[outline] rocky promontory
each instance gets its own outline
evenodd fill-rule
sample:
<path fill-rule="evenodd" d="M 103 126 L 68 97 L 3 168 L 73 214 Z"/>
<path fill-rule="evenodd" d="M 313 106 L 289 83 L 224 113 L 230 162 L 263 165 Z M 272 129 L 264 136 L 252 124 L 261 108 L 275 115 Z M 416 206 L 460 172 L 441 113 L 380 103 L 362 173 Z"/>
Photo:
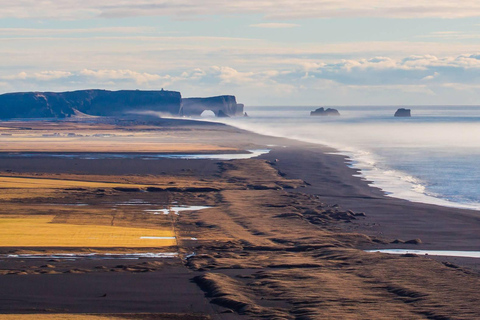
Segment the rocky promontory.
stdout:
<path fill-rule="evenodd" d="M 31 92 L 9 93 L 0 95 L 0 119 L 21 118 L 64 118 L 72 116 L 80 112 L 91 116 L 118 116 L 139 113 L 147 111 L 172 116 L 199 116 L 204 110 L 212 110 L 216 116 L 230 116 L 243 115 L 243 104 L 237 104 L 235 96 L 221 96 L 209 98 L 200 98 L 182 99 L 180 92 L 163 90 L 147 91 L 133 90 L 110 91 L 93 89 L 67 92 Z"/>
<path fill-rule="evenodd" d="M 310 112 L 312 113 L 309 114 L 312 116 L 340 116 L 340 114 L 338 110 L 337 109 L 329 108 L 325 109 L 322 107 Z"/>
<path fill-rule="evenodd" d="M 217 117 L 239 116 L 243 115 L 244 105 L 236 102 L 235 96 L 225 95 L 223 96 L 219 96 L 204 98 L 186 98 L 182 99 L 182 107 L 180 113 L 181 115 L 190 116 L 200 116 L 204 111 L 209 110 L 213 111 Z"/>

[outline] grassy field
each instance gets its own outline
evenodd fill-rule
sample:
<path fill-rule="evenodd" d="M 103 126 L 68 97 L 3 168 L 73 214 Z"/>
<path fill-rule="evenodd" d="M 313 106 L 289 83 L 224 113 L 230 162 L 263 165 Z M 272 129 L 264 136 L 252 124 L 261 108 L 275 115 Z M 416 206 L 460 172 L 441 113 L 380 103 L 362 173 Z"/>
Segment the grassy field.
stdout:
<path fill-rule="evenodd" d="M 87 181 L 73 180 L 25 177 L 0 177 L 0 200 L 23 199 L 49 197 L 54 197 L 56 192 L 59 190 L 73 188 L 83 188 L 87 189 L 108 188 L 124 187 L 131 188 L 144 188 L 150 186 L 143 184 L 131 184 L 111 182 L 103 182 Z"/>
<path fill-rule="evenodd" d="M 109 226 L 89 225 L 60 224 L 52 223 L 54 216 L 4 216 L 0 218 L 0 246 L 5 247 L 148 247 L 171 246 L 176 245 L 176 239 L 142 239 L 142 237 L 175 237 L 174 232 L 170 229 L 164 229 L 160 230 Z"/>
<path fill-rule="evenodd" d="M 12 177 L 0 177 L 0 189 L 54 189 L 77 188 L 110 188 L 119 187 L 140 188 L 147 187 L 147 185 L 133 184 L 126 184 L 110 182 L 100 182 L 80 181 L 70 180 L 54 179 L 34 178 Z"/>

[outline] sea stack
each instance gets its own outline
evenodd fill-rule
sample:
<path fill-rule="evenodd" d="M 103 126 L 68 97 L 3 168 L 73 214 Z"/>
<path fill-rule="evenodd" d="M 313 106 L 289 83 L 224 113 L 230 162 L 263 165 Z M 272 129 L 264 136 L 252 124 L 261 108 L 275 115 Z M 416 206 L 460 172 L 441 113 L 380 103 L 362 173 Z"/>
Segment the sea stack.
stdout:
<path fill-rule="evenodd" d="M 310 112 L 310 116 L 340 116 L 340 114 L 338 110 L 330 108 L 327 108 L 326 110 L 322 107 Z"/>
<path fill-rule="evenodd" d="M 409 109 L 401 108 L 397 110 L 394 115 L 396 117 L 411 117 L 411 110 Z"/>

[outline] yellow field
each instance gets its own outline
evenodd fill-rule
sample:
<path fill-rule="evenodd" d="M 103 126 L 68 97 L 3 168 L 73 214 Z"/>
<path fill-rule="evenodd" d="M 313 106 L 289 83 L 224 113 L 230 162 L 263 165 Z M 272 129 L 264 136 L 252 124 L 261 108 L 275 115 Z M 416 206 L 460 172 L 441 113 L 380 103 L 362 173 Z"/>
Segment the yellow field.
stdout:
<path fill-rule="evenodd" d="M 0 189 L 55 189 L 76 188 L 80 187 L 87 188 L 109 188 L 120 187 L 141 188 L 146 187 L 149 185 L 131 184 L 126 184 L 110 182 L 94 182 L 84 181 L 68 180 L 37 178 L 9 177 L 0 177 Z"/>
<path fill-rule="evenodd" d="M 0 200 L 26 199 L 33 198 L 38 198 L 55 197 L 59 191 L 52 189 L 48 190 L 42 189 L 31 189 L 25 190 L 16 188 L 12 189 L 3 189 L 2 190 L 0 186 Z"/>
<path fill-rule="evenodd" d="M 149 229 L 108 226 L 84 225 L 61 224 L 51 223 L 55 216 L 6 216 L 0 218 L 0 246 L 5 247 L 150 247 L 169 246 L 176 245 L 176 239 L 141 239 L 141 237 L 175 237 L 174 232 L 170 229 L 159 230 Z"/>
<path fill-rule="evenodd" d="M 3 152 L 134 152 L 157 153 L 188 152 L 234 151 L 239 150 L 235 148 L 199 143 L 185 143 L 158 141 L 142 141 L 139 137 L 131 138 L 110 138 L 99 140 L 61 137 L 57 138 L 27 137 L 0 137 L 0 149 Z"/>

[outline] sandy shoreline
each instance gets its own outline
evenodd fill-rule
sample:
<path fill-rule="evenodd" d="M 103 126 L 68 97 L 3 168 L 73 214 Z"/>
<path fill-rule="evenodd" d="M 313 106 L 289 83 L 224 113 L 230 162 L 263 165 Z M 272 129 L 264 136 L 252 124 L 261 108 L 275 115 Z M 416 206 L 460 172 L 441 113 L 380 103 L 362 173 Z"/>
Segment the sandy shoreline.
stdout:
<path fill-rule="evenodd" d="M 269 159 L 282 158 L 276 165 L 281 171 L 298 179 L 302 179 L 310 183 L 301 191 L 308 193 L 320 195 L 327 203 L 336 203 L 346 208 L 367 213 L 363 222 L 352 221 L 351 225 L 345 226 L 348 230 L 391 239 L 401 239 L 406 240 L 420 238 L 424 243 L 411 247 L 421 249 L 454 250 L 477 250 L 480 246 L 480 212 L 473 210 L 454 208 L 414 202 L 386 196 L 380 189 L 369 186 L 368 182 L 356 176 L 358 171 L 347 166 L 343 156 L 325 153 L 320 146 L 305 144 L 293 151 L 274 150 L 263 158 Z M 402 244 L 395 245 L 383 246 L 395 248 L 410 246 Z M 304 159 L 299 163 L 298 158 Z"/>
<path fill-rule="evenodd" d="M 176 120 L 173 132 L 163 129 L 156 133 L 166 143 L 194 136 L 196 141 L 226 150 L 271 149 L 269 153 L 254 159 L 235 160 L 129 159 L 79 159 L 0 157 L 0 176 L 66 181 L 79 181 L 80 187 L 74 188 L 60 185 L 35 187 L 35 194 L 17 194 L 24 188 L 15 185 L 1 191 L 6 197 L 0 200 L 0 220 L 16 214 L 22 217 L 30 215 L 54 216 L 52 221 L 57 224 L 124 228 L 129 227 L 147 229 L 173 228 L 178 245 L 157 251 L 180 253 L 177 259 L 108 260 L 8 259 L 0 257 L 0 287 L 8 289 L 0 293 L 0 313 L 90 313 L 128 313 L 146 319 L 143 313 L 157 314 L 151 319 L 161 319 L 161 313 L 188 314 L 195 319 L 246 319 L 258 317 L 284 319 L 394 318 L 429 319 L 475 319 L 480 307 L 471 301 L 479 298 L 480 275 L 461 266 L 479 269 L 476 259 L 439 258 L 435 260 L 418 257 L 366 253 L 358 249 L 409 247 L 417 249 L 477 250 L 480 240 L 480 219 L 475 211 L 440 207 L 386 197 L 381 190 L 371 187 L 346 165 L 344 156 L 332 154 L 332 148 L 285 139 L 263 136 L 222 125 L 206 124 L 192 127 Z M 79 248 L 57 247 L 7 247 L 0 244 L 0 254 L 76 252 Z M 150 213 L 173 205 L 208 206 L 207 210 L 168 215 Z M 112 248 L 102 248 L 101 252 L 155 252 L 155 248 Z M 390 243 L 395 240 L 421 239 L 421 243 L 414 245 Z M 100 252 L 99 248 L 85 246 L 83 252 Z"/>

